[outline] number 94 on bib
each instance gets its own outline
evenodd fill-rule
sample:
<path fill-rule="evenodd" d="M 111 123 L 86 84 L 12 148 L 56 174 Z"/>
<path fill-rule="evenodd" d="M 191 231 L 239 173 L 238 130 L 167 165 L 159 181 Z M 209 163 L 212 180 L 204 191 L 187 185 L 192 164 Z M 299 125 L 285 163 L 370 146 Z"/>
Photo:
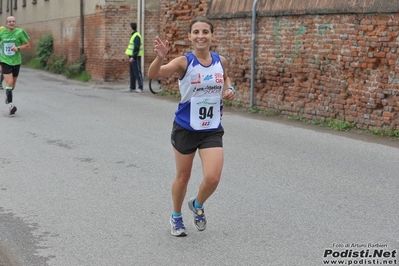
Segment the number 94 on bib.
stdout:
<path fill-rule="evenodd" d="M 191 97 L 190 120 L 190 125 L 193 129 L 198 130 L 216 129 L 219 125 L 221 120 L 220 109 L 220 96 L 211 96 L 207 97 Z"/>

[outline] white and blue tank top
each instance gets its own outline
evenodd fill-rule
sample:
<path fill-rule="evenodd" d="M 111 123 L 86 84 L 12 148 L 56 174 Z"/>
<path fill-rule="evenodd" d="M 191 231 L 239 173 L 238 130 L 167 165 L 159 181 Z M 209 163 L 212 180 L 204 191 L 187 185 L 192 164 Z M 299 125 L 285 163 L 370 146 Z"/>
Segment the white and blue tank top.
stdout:
<path fill-rule="evenodd" d="M 181 95 L 181 100 L 175 113 L 175 122 L 183 128 L 193 131 L 209 132 L 217 129 L 221 127 L 221 122 L 223 107 L 222 92 L 223 94 L 224 76 L 223 78 L 224 71 L 220 57 L 218 54 L 211 52 L 212 61 L 210 65 L 205 66 L 200 63 L 193 53 L 189 53 L 185 55 L 188 61 L 186 70 L 184 76 L 179 81 L 179 88 Z"/>

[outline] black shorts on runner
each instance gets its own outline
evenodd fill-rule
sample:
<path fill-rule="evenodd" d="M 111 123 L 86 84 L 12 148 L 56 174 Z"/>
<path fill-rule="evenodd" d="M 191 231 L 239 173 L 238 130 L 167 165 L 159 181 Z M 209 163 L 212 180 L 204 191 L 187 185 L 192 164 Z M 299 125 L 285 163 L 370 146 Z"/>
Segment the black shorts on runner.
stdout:
<path fill-rule="evenodd" d="M 171 135 L 171 143 L 176 150 L 183 154 L 189 154 L 194 152 L 198 149 L 210 148 L 217 147 L 223 147 L 223 142 L 222 138 L 224 134 L 224 130 L 222 126 L 214 131 L 208 132 L 191 131 L 182 127 L 175 122 L 173 124 Z"/>
<path fill-rule="evenodd" d="M 14 77 L 18 77 L 20 70 L 20 65 L 12 66 L 9 65 L 4 63 L 1 63 L 2 71 L 3 74 L 11 74 L 12 72 L 13 76 Z"/>

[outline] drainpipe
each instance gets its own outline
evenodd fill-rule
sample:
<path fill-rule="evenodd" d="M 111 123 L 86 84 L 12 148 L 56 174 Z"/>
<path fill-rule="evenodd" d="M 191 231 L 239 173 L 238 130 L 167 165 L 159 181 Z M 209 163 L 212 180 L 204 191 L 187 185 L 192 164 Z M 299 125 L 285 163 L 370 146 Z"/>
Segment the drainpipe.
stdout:
<path fill-rule="evenodd" d="M 137 25 L 137 31 L 141 34 L 140 30 L 141 32 L 141 8 L 142 0 L 137 0 L 137 17 L 136 21 Z M 140 63 L 142 66 L 142 61 Z"/>
<path fill-rule="evenodd" d="M 142 21 L 141 25 L 141 29 L 140 33 L 142 37 L 143 47 L 144 48 L 144 43 L 145 31 L 145 27 L 144 23 L 145 19 L 145 0 L 140 0 L 142 1 L 141 8 L 141 21 Z M 144 65 L 145 49 L 144 52 L 144 53 L 141 59 L 141 68 L 142 72 L 147 72 L 145 71 L 144 70 Z"/>
<path fill-rule="evenodd" d="M 137 0 L 137 17 L 136 21 L 137 25 L 137 31 L 140 31 L 141 25 L 141 0 Z"/>
<path fill-rule="evenodd" d="M 81 41 L 80 56 L 83 56 L 84 54 L 84 0 L 80 0 L 80 25 L 81 37 Z"/>
<path fill-rule="evenodd" d="M 250 97 L 250 107 L 251 109 L 254 105 L 254 86 L 255 66 L 255 49 L 256 29 L 256 6 L 258 2 L 258 0 L 255 0 L 253 4 L 252 11 L 252 40 L 251 59 L 251 78 Z"/>

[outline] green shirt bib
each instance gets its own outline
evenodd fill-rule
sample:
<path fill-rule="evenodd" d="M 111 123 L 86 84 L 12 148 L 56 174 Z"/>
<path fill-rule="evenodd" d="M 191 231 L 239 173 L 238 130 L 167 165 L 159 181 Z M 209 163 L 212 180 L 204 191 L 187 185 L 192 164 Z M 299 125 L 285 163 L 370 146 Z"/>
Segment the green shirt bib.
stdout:
<path fill-rule="evenodd" d="M 26 32 L 26 31 L 20 28 L 16 28 L 11 32 L 8 30 L 4 30 L 0 31 L 0 35 L 1 49 L 2 50 L 1 57 L 1 62 L 13 66 L 19 65 L 22 63 L 21 52 L 19 51 L 15 52 L 11 50 L 11 47 L 16 46 L 16 47 L 20 46 L 29 41 L 29 37 Z"/>

